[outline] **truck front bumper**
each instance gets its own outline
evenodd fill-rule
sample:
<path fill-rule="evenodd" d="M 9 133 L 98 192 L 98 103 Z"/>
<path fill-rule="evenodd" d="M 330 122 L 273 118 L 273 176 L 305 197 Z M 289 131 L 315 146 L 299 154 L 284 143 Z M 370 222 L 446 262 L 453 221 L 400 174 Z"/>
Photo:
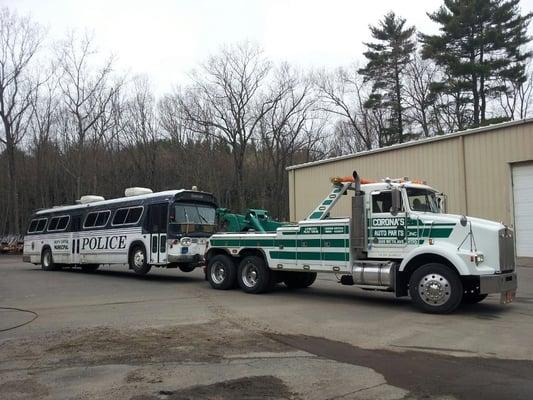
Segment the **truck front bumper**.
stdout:
<path fill-rule="evenodd" d="M 503 293 L 511 291 L 516 291 L 517 287 L 517 276 L 515 272 L 508 273 L 499 274 L 491 275 L 481 275 L 479 279 L 480 279 L 480 283 L 479 290 L 480 294 L 499 293 Z"/>

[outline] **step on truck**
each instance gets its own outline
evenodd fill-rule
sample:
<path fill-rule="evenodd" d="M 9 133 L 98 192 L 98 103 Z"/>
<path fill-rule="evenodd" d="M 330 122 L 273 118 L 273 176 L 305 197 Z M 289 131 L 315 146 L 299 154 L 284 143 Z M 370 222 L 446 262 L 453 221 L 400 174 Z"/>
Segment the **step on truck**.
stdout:
<path fill-rule="evenodd" d="M 306 219 L 294 225 L 283 226 L 270 233 L 218 233 L 210 237 L 206 250 L 206 276 L 212 288 L 224 290 L 238 286 L 247 293 L 263 293 L 282 281 L 288 288 L 304 288 L 313 284 L 318 272 L 335 274 L 341 284 L 355 286 L 363 289 L 392 292 L 396 297 L 410 296 L 414 304 L 423 311 L 434 313 L 450 313 L 462 303 L 479 303 L 491 293 L 499 293 L 501 303 L 513 302 L 517 286 L 515 267 L 513 230 L 503 224 L 487 220 L 446 213 L 446 196 L 421 181 L 404 179 L 385 179 L 380 182 L 361 180 L 355 171 L 351 177 L 332 179 L 333 187 L 330 193 L 311 213 Z M 346 218 L 334 218 L 329 215 L 341 197 L 351 193 L 351 216 Z"/>

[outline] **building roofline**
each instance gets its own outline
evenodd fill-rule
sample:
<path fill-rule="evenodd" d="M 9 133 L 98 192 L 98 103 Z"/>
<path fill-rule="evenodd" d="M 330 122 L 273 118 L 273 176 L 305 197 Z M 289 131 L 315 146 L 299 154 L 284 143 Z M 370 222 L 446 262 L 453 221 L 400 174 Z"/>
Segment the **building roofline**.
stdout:
<path fill-rule="evenodd" d="M 480 133 L 484 133 L 499 129 L 532 123 L 533 123 L 533 118 L 527 118 L 525 119 L 517 120 L 494 124 L 489 125 L 446 134 L 408 142 L 370 150 L 363 151 L 346 155 L 328 158 L 321 160 L 294 165 L 286 168 L 287 171 L 312 167 L 317 165 L 330 163 L 364 156 L 404 148 L 440 141 L 452 139 L 457 137 Z"/>

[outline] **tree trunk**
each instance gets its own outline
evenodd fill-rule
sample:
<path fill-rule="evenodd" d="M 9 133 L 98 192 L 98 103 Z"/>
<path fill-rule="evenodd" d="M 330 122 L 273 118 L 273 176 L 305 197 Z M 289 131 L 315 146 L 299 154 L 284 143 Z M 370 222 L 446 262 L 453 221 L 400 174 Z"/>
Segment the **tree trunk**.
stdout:
<path fill-rule="evenodd" d="M 6 149 L 8 161 L 8 170 L 10 191 L 11 203 L 11 208 L 12 212 L 10 213 L 11 217 L 10 229 L 12 234 L 20 234 L 19 203 L 19 198 L 18 189 L 16 168 L 15 151 L 15 145 L 12 140 L 10 132 L 8 135 L 9 127 L 6 126 L 6 139 L 7 137 Z"/>

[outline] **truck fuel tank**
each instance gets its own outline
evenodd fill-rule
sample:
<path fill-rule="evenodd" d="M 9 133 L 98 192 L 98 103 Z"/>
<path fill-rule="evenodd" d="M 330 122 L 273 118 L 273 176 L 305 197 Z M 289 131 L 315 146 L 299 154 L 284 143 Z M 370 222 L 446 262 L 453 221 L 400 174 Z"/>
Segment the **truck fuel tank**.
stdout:
<path fill-rule="evenodd" d="M 361 286 L 369 286 L 378 289 L 394 289 L 396 271 L 399 265 L 397 262 L 389 261 L 358 261 L 353 263 L 351 278 L 348 275 L 347 278 L 341 279 L 341 283 L 350 285 L 351 284 Z"/>

